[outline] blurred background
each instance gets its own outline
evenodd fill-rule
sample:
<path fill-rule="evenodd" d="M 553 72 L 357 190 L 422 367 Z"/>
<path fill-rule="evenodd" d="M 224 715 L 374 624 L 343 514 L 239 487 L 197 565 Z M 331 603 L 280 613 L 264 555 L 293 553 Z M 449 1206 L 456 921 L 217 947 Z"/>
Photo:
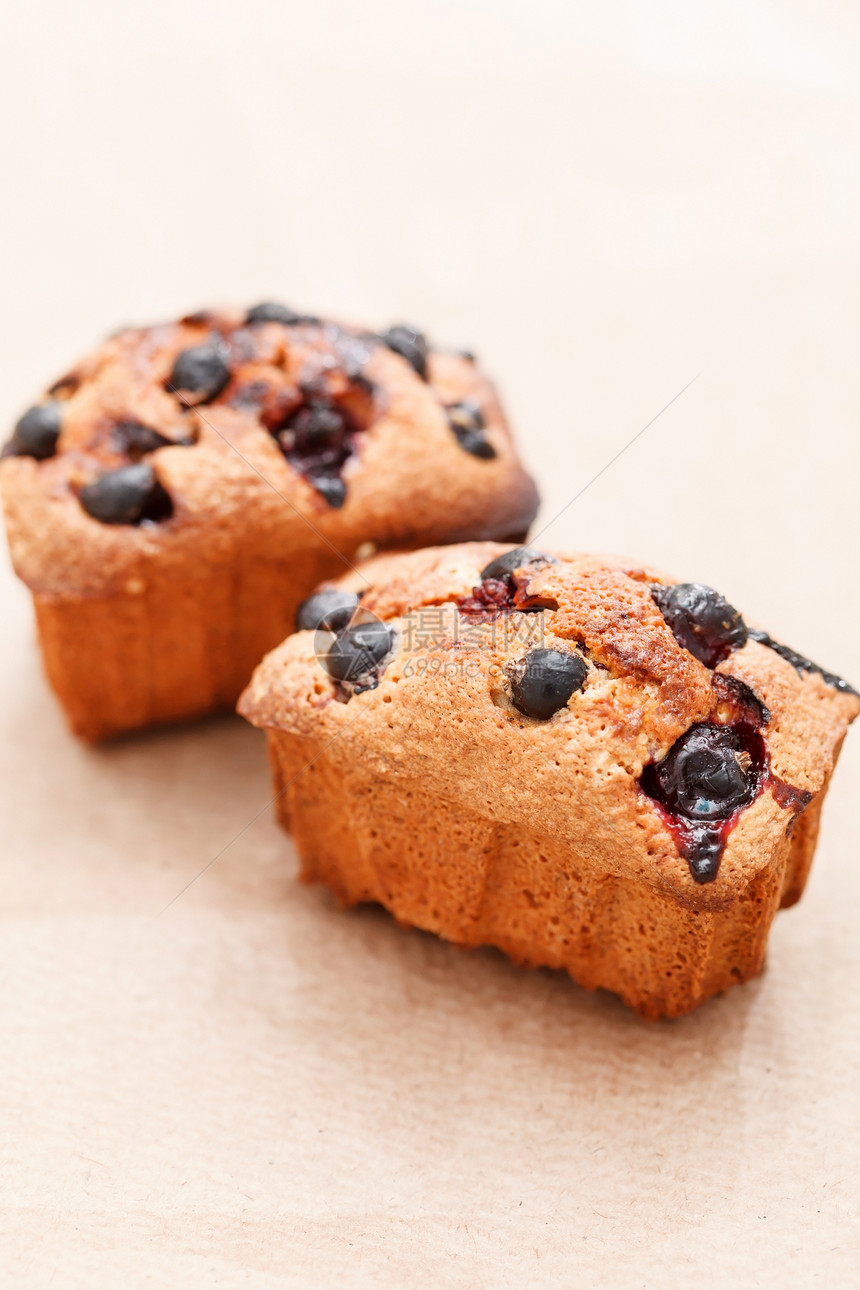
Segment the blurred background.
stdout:
<path fill-rule="evenodd" d="M 0 238 L 5 264 L 0 330 L 0 422 L 7 425 L 105 333 L 209 305 L 273 299 L 377 327 L 414 320 L 438 343 L 470 347 L 499 385 L 524 455 L 543 489 L 542 544 L 620 552 L 718 587 L 752 620 L 835 671 L 860 678 L 860 601 L 856 589 L 860 373 L 860 9 L 846 0 L 726 0 L 722 3 L 555 0 L 284 0 L 31 3 L 5 13 L 0 50 Z M 856 1122 L 858 872 L 851 785 L 860 764 L 860 739 L 850 740 L 825 820 L 822 852 L 801 910 L 776 920 L 768 975 L 674 1027 L 645 1029 L 611 1000 L 588 996 L 549 974 L 522 975 L 490 953 L 465 956 L 372 912 L 338 915 L 321 894 L 294 884 L 289 845 L 263 810 L 269 790 L 259 735 L 232 718 L 95 752 L 73 743 L 38 671 L 27 593 L 0 562 L 0 862 L 12 988 L 3 992 L 4 1196 L 15 1216 L 7 1265 L 22 1285 L 476 1286 L 809 1285 L 856 1285 L 849 1217 L 860 1193 L 849 1125 Z"/>

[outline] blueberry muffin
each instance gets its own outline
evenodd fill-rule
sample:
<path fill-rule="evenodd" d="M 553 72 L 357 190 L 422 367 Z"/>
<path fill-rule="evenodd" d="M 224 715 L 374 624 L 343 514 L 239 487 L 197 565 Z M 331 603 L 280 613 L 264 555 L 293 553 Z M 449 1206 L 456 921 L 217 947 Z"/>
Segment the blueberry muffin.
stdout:
<path fill-rule="evenodd" d="M 379 901 L 402 922 L 432 931 L 462 946 L 495 945 L 520 964 L 564 968 L 585 988 L 609 988 L 645 1018 L 675 1017 L 760 970 L 773 914 L 800 898 L 814 851 L 821 807 L 845 731 L 860 709 L 860 698 L 848 684 L 750 626 L 716 591 L 698 584 L 676 583 L 656 571 L 621 560 L 471 543 L 374 559 L 313 596 L 299 611 L 297 632 L 263 660 L 240 702 L 240 712 L 267 732 L 280 818 L 293 832 L 305 879 L 325 882 L 342 902 Z"/>
<path fill-rule="evenodd" d="M 321 579 L 342 574 L 361 548 L 406 548 L 479 536 L 522 540 L 537 506 L 536 488 L 520 464 L 495 393 L 468 354 L 433 350 L 417 329 L 398 325 L 379 335 L 298 314 L 282 305 L 264 304 L 245 312 L 201 312 L 174 323 L 119 332 L 58 382 L 18 422 L 0 461 L 0 481 L 13 563 L 33 594 L 46 671 L 76 733 L 90 740 L 233 706 L 257 661 L 290 630 L 297 605 Z"/>

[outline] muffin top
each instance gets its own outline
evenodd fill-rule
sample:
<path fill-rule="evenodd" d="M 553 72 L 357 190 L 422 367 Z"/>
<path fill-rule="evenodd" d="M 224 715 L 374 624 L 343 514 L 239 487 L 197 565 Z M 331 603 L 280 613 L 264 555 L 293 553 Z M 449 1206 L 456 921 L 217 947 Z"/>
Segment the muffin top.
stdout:
<path fill-rule="evenodd" d="M 240 711 L 255 724 L 321 743 L 346 766 L 358 760 L 378 775 L 412 777 L 486 816 L 510 822 L 526 818 L 579 849 L 598 853 L 607 873 L 643 876 L 695 908 L 721 908 L 772 856 L 777 843 L 826 783 L 846 727 L 860 710 L 860 698 L 850 686 L 751 628 L 722 596 L 701 584 L 679 583 L 655 570 L 622 559 L 472 543 L 372 559 L 341 580 L 322 589 L 298 611 L 298 632 L 265 658 L 240 702 Z"/>
<path fill-rule="evenodd" d="M 223 547 L 244 542 L 262 553 L 324 543 L 334 544 L 348 563 L 363 542 L 385 546 L 456 540 L 468 535 L 504 537 L 524 532 L 537 509 L 536 489 L 520 464 L 495 393 L 468 354 L 433 350 L 420 330 L 400 324 L 379 334 L 297 313 L 281 305 L 263 304 L 246 311 L 204 311 L 164 325 L 120 331 L 49 388 L 43 399 L 21 416 L 4 451 L 0 477 L 15 567 L 35 591 L 78 595 L 108 590 L 151 560 L 187 559 L 205 529 L 214 559 Z"/>

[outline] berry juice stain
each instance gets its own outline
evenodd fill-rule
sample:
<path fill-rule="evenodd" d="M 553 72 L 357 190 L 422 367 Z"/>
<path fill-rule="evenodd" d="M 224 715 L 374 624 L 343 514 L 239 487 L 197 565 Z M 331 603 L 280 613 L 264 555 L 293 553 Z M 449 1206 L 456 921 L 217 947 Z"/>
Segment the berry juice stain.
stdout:
<path fill-rule="evenodd" d="M 521 546 L 502 553 L 481 570 L 481 583 L 473 588 L 470 594 L 457 600 L 457 607 L 461 613 L 491 620 L 503 612 L 518 609 L 525 613 L 551 606 L 535 601 L 525 601 L 519 591 L 515 575 L 517 570 L 536 564 L 554 564 L 554 558 L 527 546 Z"/>
<path fill-rule="evenodd" d="M 501 613 L 515 608 L 515 589 L 513 578 L 508 575 L 500 578 L 487 578 L 480 584 L 474 587 L 469 595 L 461 598 L 457 603 L 458 610 L 464 614 L 488 620 L 494 619 Z"/>
<path fill-rule="evenodd" d="M 791 833 L 796 819 L 806 808 L 812 800 L 813 795 L 810 791 L 797 788 L 771 773 L 768 776 L 767 785 L 771 790 L 773 796 L 779 806 L 783 809 L 793 811 L 793 817 L 788 827 L 789 834 Z"/>
<path fill-rule="evenodd" d="M 698 723 L 682 734 L 664 759 L 645 767 L 640 780 L 641 789 L 651 798 L 673 837 L 679 853 L 687 860 L 693 880 L 701 884 L 715 881 L 729 834 L 737 823 L 743 810 L 769 788 L 779 806 L 794 813 L 791 823 L 808 806 L 813 794 L 790 785 L 773 774 L 764 739 L 754 725 L 739 721 L 732 725 Z"/>
<path fill-rule="evenodd" d="M 346 486 L 341 475 L 342 468 L 356 450 L 356 438 L 360 427 L 349 411 L 332 400 L 316 399 L 307 402 L 288 418 L 284 425 L 275 433 L 275 437 L 287 461 L 308 480 L 333 508 L 340 508 L 346 500 Z"/>

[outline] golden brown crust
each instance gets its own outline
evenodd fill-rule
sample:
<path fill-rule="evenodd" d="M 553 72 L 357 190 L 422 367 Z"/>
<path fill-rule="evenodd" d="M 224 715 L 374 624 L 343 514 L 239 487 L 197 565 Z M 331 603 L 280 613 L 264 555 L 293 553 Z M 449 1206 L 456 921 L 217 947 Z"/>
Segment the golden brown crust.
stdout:
<path fill-rule="evenodd" d="M 227 311 L 118 335 L 81 363 L 53 395 L 62 403 L 62 427 L 56 454 L 45 461 L 14 455 L 0 462 L 0 482 L 12 557 L 17 572 L 39 599 L 41 624 L 52 618 L 53 653 L 45 662 L 61 696 L 89 689 L 92 717 L 83 724 L 104 734 L 130 727 L 99 711 L 97 692 L 70 663 L 74 656 L 90 674 L 120 647 L 121 624 L 113 642 L 110 612 L 98 617 L 103 640 L 86 649 L 91 609 L 76 619 L 76 605 L 127 601 L 181 623 L 183 600 L 195 616 L 188 624 L 192 636 L 240 631 L 231 602 L 219 593 L 218 578 L 225 578 L 247 613 L 246 587 L 259 563 L 278 570 L 267 590 L 285 609 L 276 615 L 277 636 L 262 623 L 251 645 L 251 666 L 288 631 L 295 607 L 321 578 L 337 576 L 364 545 L 407 547 L 477 535 L 502 537 L 524 533 L 538 504 L 534 485 L 520 464 L 494 390 L 471 362 L 452 354 L 430 353 L 427 382 L 399 355 L 368 334 L 329 323 L 289 327 L 274 322 L 245 327 L 241 315 Z M 286 459 L 261 418 L 300 405 L 305 390 L 317 387 L 344 402 L 363 400 L 363 425 L 343 469 L 346 502 L 337 510 Z M 139 421 L 172 442 L 145 455 L 173 502 L 173 516 L 156 524 L 104 524 L 90 517 L 78 501 L 81 487 L 130 460 L 118 447 L 116 426 L 127 419 Z M 216 338 L 229 357 L 231 380 L 217 399 L 197 407 L 166 388 L 178 353 Z M 185 667 L 167 676 L 166 664 L 155 661 L 157 675 L 129 670 L 129 709 L 152 714 L 137 724 L 185 715 L 188 706 L 146 701 L 145 690 L 204 691 L 208 684 Z M 495 457 L 487 461 L 463 450 L 448 424 L 444 405 L 468 399 L 479 403 Z M 249 672 L 224 690 L 231 704 Z M 347 374 L 360 364 L 360 382 Z"/>
<path fill-rule="evenodd" d="M 264 660 L 239 703 L 242 714 L 268 731 L 279 787 L 297 775 L 284 794 L 306 875 L 328 882 L 344 901 L 379 900 L 400 918 L 464 944 L 496 944 L 521 961 L 566 967 L 580 982 L 615 989 L 644 1015 L 676 1015 L 760 968 L 770 919 L 781 901 L 797 899 L 808 871 L 818 813 L 845 729 L 860 709 L 860 700 L 794 668 L 768 648 L 751 640 L 712 672 L 680 646 L 650 597 L 651 580 L 672 581 L 611 557 L 559 556 L 556 563 L 519 572 L 517 601 L 558 607 L 477 620 L 455 606 L 480 580 L 480 570 L 506 547 L 484 543 L 375 558 L 339 583 L 357 591 L 369 580 L 360 604 L 390 622 L 396 633 L 396 649 L 376 688 L 341 702 L 334 684 L 315 657 L 312 633 L 296 633 Z M 743 810 L 729 837 L 715 882 L 698 885 L 660 813 L 637 782 L 646 763 L 662 759 L 682 732 L 717 713 L 725 699 L 724 676 L 734 676 L 749 686 L 772 713 L 764 734 L 773 774 L 813 796 L 806 818 L 781 804 L 770 784 Z M 510 703 L 509 666 L 534 645 L 569 648 L 577 641 L 589 663 L 586 684 L 547 722 L 524 717 Z M 432 610 L 433 638 L 417 640 L 416 624 Z"/>

